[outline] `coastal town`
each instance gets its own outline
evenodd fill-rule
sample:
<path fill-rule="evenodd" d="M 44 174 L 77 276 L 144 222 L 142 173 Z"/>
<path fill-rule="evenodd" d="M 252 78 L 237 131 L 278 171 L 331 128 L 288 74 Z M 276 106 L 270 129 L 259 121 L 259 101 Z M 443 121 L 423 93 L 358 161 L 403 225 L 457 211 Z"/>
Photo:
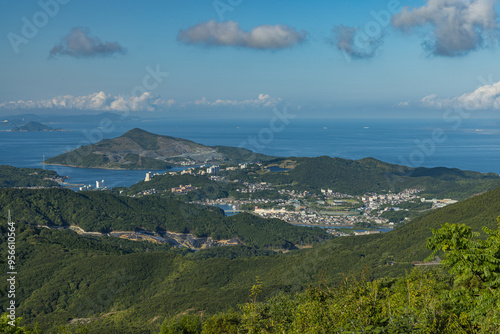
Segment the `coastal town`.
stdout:
<path fill-rule="evenodd" d="M 398 204 L 420 198 L 416 194 L 420 191 L 417 189 L 407 189 L 401 193 L 388 195 L 371 194 L 361 197 L 361 202 L 354 202 L 360 205 L 358 208 L 352 211 L 345 211 L 345 205 L 347 202 L 337 199 L 348 198 L 352 201 L 360 201 L 357 197 L 345 194 L 339 194 L 329 193 L 336 197 L 332 200 L 323 200 L 320 196 L 316 196 L 308 192 L 300 192 L 288 191 L 289 200 L 284 200 L 280 199 L 276 200 L 259 199 L 249 200 L 238 200 L 227 198 L 206 201 L 197 203 L 209 205 L 224 205 L 231 206 L 234 211 L 239 211 L 242 206 L 255 205 L 254 209 L 249 211 L 266 218 L 276 218 L 295 225 L 305 225 L 327 227 L 338 227 L 353 226 L 359 223 L 367 223 L 378 224 L 379 226 L 392 227 L 396 224 L 385 218 L 381 217 L 381 213 L 393 210 L 399 210 Z M 321 211 L 316 209 L 318 204 L 325 204 L 330 203 Z M 272 204 L 273 208 L 259 208 L 259 204 L 269 206 L 268 204 Z M 260 186 L 251 184 L 250 188 L 257 188 Z M 267 189 L 272 189 L 272 185 L 265 185 Z M 287 210 L 286 207 L 292 206 L 294 210 Z M 379 211 L 376 209 L 385 206 L 383 210 Z M 332 211 L 326 211 L 327 208 Z M 311 197 L 313 198 L 312 204 Z"/>
<path fill-rule="evenodd" d="M 146 173 L 145 183 L 156 177 L 174 177 L 187 174 L 223 184 L 234 184 L 236 188 L 233 196 L 217 198 L 203 198 L 190 201 L 190 203 L 223 207 L 226 214 L 230 215 L 242 212 L 248 212 L 266 218 L 277 218 L 294 225 L 323 227 L 333 234 L 346 235 L 338 232 L 338 228 L 362 229 L 364 233 L 378 233 L 382 230 L 389 230 L 400 224 L 409 220 L 413 210 L 419 209 L 419 213 L 429 210 L 435 209 L 458 202 L 451 199 L 428 199 L 418 196 L 422 189 L 416 188 L 405 189 L 398 193 L 367 193 L 361 196 L 356 196 L 339 192 L 329 188 L 321 188 L 319 192 L 307 191 L 286 188 L 267 182 L 250 182 L 230 178 L 228 172 L 248 168 L 248 163 L 223 168 L 219 166 L 209 166 L 193 167 L 180 171 L 172 171 L 164 173 Z M 148 188 L 130 196 L 158 195 L 167 193 L 178 196 L 186 195 L 201 190 L 191 184 L 179 184 L 178 186 L 167 189 Z M 392 217 L 403 217 L 396 220 Z M 259 194 L 267 195 L 259 198 Z"/>

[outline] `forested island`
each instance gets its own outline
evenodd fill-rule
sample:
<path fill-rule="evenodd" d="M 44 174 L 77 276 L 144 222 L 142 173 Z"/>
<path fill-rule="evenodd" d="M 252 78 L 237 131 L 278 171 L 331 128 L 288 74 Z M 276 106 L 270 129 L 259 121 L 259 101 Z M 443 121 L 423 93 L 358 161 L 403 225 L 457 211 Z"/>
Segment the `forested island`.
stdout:
<path fill-rule="evenodd" d="M 11 129 L 12 132 L 54 132 L 67 131 L 61 128 L 53 128 L 41 123 L 33 121 L 30 121 L 30 122 L 22 126 L 17 126 Z"/>
<path fill-rule="evenodd" d="M 141 129 L 135 128 L 114 139 L 104 139 L 95 144 L 87 145 L 44 161 L 45 164 L 62 165 L 76 167 L 118 169 L 137 169 L 158 170 L 167 169 L 173 166 L 192 166 L 202 164 L 231 163 L 265 161 L 273 158 L 263 154 L 255 153 L 247 149 L 224 146 L 217 146 L 211 147 L 199 144 L 189 140 L 167 136 L 153 134 Z"/>

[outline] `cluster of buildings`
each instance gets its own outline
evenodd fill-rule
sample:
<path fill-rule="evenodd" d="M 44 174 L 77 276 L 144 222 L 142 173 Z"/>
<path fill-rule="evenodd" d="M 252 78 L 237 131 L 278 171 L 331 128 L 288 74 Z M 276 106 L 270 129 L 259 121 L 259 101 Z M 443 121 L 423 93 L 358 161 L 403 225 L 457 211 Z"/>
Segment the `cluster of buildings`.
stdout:
<path fill-rule="evenodd" d="M 136 194 L 137 195 L 133 195 L 130 197 L 138 197 L 146 195 L 153 195 L 161 193 L 155 189 L 148 189 L 143 191 L 142 191 Z"/>
<path fill-rule="evenodd" d="M 197 163 L 195 162 L 197 161 L 187 158 L 184 160 L 179 162 L 175 162 L 178 164 L 182 166 L 191 166 Z"/>
<path fill-rule="evenodd" d="M 206 174 L 204 170 L 200 170 L 196 171 L 195 168 L 190 168 L 186 170 L 182 170 L 180 173 L 180 175 L 190 174 L 191 175 L 204 175 Z M 169 172 L 170 175 L 177 175 L 177 172 Z"/>
<path fill-rule="evenodd" d="M 366 222 L 370 222 L 378 224 L 383 224 L 388 223 L 388 220 L 384 218 L 374 217 L 367 215 L 320 215 L 309 210 L 293 211 L 287 211 L 284 209 L 268 209 L 270 210 L 256 208 L 255 213 L 262 217 L 271 218 L 278 218 L 292 224 L 299 225 L 307 225 L 330 226 L 334 227 L 345 226 L 351 226 L 357 223 Z"/>
<path fill-rule="evenodd" d="M 241 163 L 237 166 L 230 166 L 225 169 L 228 171 L 234 171 L 240 169 L 245 169 L 249 167 L 251 165 L 247 163 Z M 257 163 L 258 166 L 262 166 L 262 163 Z"/>
<path fill-rule="evenodd" d="M 326 229 L 326 232 L 333 235 L 337 237 L 350 236 L 350 235 L 351 234 L 347 233 L 340 231 L 332 229 Z"/>
<path fill-rule="evenodd" d="M 158 173 L 147 172 L 144 181 L 147 182 L 151 181 L 155 176 L 171 174 L 172 175 L 177 175 L 177 173 L 176 172 L 172 172 Z"/>
<path fill-rule="evenodd" d="M 214 174 L 220 172 L 220 167 L 216 165 L 217 166 L 211 166 L 206 169 L 206 173 L 209 174 Z"/>
<path fill-rule="evenodd" d="M 406 189 L 401 192 L 397 194 L 378 194 L 374 193 L 365 195 L 360 198 L 364 204 L 364 210 L 369 211 L 376 210 L 382 206 L 387 204 L 391 205 L 395 205 L 418 198 L 419 198 L 416 194 L 422 190 L 414 187 L 410 189 Z"/>
<path fill-rule="evenodd" d="M 105 185 L 105 181 L 103 180 L 99 181 L 96 181 L 96 184 L 94 189 L 91 184 L 87 185 L 83 185 L 78 188 L 80 192 L 81 191 L 86 191 L 95 189 L 96 190 L 102 190 L 107 189 Z"/>
<path fill-rule="evenodd" d="M 332 189 L 321 189 L 321 193 L 326 196 L 336 198 L 351 198 L 354 196 L 350 195 L 341 193 L 333 191 Z"/>
<path fill-rule="evenodd" d="M 190 191 L 192 191 L 198 189 L 198 187 L 195 187 L 190 184 L 188 185 L 179 185 L 179 187 L 177 187 L 171 188 L 172 193 L 177 194 L 186 194 Z"/>
<path fill-rule="evenodd" d="M 318 212 L 310 208 L 311 195 L 317 203 L 325 204 L 327 198 L 332 207 L 345 205 L 347 201 L 343 199 L 351 199 L 355 196 L 337 192 L 331 189 L 321 189 L 321 195 L 317 196 L 307 191 L 301 191 L 285 189 L 278 189 L 269 183 L 263 182 L 256 183 L 242 182 L 242 187 L 236 190 L 242 193 L 254 193 L 259 191 L 272 190 L 290 199 L 259 199 L 237 200 L 228 198 L 213 200 L 205 199 L 201 204 L 216 205 L 231 205 L 235 211 L 245 204 L 256 205 L 254 213 L 260 216 L 268 218 L 278 218 L 289 223 L 299 225 L 315 225 L 329 227 L 352 226 L 358 223 L 367 223 L 393 225 L 388 219 L 381 217 L 382 210 L 379 209 L 383 206 L 387 206 L 386 210 L 398 210 L 397 204 L 420 198 L 417 194 L 422 190 L 417 188 L 406 189 L 398 193 L 381 194 L 373 193 L 366 194 L 357 199 L 363 203 L 363 207 L 359 209 L 362 214 L 338 212 Z M 168 172 L 164 174 L 176 175 L 180 174 L 203 175 L 214 181 L 224 181 L 227 177 L 220 175 L 214 175 L 221 171 L 220 166 L 211 166 L 205 169 L 205 165 L 197 168 L 191 168 L 178 172 Z M 188 184 L 170 189 L 175 194 L 185 194 L 198 188 Z M 427 200 L 423 198 L 419 200 L 433 203 L 433 208 L 440 207 L 457 202 L 449 199 L 441 200 Z M 235 170 L 247 168 L 246 163 L 235 166 L 227 167 L 226 170 Z M 157 191 L 153 189 L 139 193 L 143 195 L 153 194 Z M 148 172 L 145 181 L 149 181 L 155 174 Z M 263 205 L 275 207 L 270 209 L 259 208 L 258 205 Z M 239 182 L 237 179 L 231 182 Z"/>
<path fill-rule="evenodd" d="M 252 204 L 256 205 L 263 204 L 267 204 L 280 205 L 285 204 L 286 201 L 282 199 L 256 199 L 240 200 L 225 198 L 218 199 L 205 199 L 202 202 L 198 201 L 192 203 L 207 205 L 227 205 L 232 206 L 235 210 L 239 210 L 242 205 L 247 204 Z"/>
<path fill-rule="evenodd" d="M 270 209 L 266 209 L 258 208 L 256 205 L 254 212 L 259 215 L 264 216 L 265 216 L 269 214 L 271 215 L 276 214 L 282 214 L 287 213 L 286 209 L 284 207 L 279 209 L 272 208 Z"/>
<path fill-rule="evenodd" d="M 355 236 L 362 235 L 379 234 L 382 232 L 379 230 L 372 230 L 370 231 L 353 231 Z"/>
<path fill-rule="evenodd" d="M 151 181 L 152 178 L 159 175 L 185 175 L 183 174 L 197 175 L 216 174 L 221 171 L 228 170 L 232 170 L 245 169 L 250 165 L 246 164 L 240 164 L 237 166 L 232 166 L 225 169 L 221 169 L 219 165 L 214 165 L 209 167 L 205 169 L 206 165 L 202 165 L 198 167 L 191 167 L 187 169 L 177 172 L 172 171 L 163 173 L 157 173 L 147 172 L 144 181 L 146 182 Z M 223 176 L 219 176 L 211 175 L 210 178 L 216 181 L 221 181 L 225 179 Z M 187 163 L 186 161 L 185 166 L 192 166 L 194 163 Z M 181 165 L 184 165 L 182 162 Z M 216 179 L 212 178 L 216 177 Z"/>
<path fill-rule="evenodd" d="M 221 167 L 217 166 L 210 166 L 205 170 L 202 168 L 197 168 L 193 167 L 183 170 L 179 172 L 173 172 L 157 173 L 147 172 L 144 181 L 147 182 L 151 181 L 152 178 L 159 175 L 184 175 L 184 174 L 197 175 L 214 174 L 219 172 Z"/>
<path fill-rule="evenodd" d="M 44 180 L 47 180 L 59 183 L 61 183 L 66 182 L 64 181 L 70 177 L 66 176 L 57 176 L 59 177 L 49 178 L 44 178 Z M 35 172 L 28 175 L 34 175 L 39 174 Z"/>
<path fill-rule="evenodd" d="M 307 196 L 311 195 L 311 193 L 307 191 L 299 192 L 301 191 L 289 190 L 285 189 L 281 189 L 277 191 L 280 194 L 286 194 L 293 198 L 304 198 Z"/>
<path fill-rule="evenodd" d="M 243 185 L 247 188 L 237 189 L 238 192 L 245 193 L 253 193 L 259 191 L 268 190 L 272 190 L 274 189 L 271 184 L 264 182 L 259 183 L 255 183 L 243 182 Z"/>

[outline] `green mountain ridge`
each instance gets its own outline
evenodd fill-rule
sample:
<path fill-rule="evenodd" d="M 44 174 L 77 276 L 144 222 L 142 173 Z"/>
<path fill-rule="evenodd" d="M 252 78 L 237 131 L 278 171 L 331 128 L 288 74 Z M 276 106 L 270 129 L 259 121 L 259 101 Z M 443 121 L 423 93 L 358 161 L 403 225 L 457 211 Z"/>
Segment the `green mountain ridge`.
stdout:
<path fill-rule="evenodd" d="M 292 249 L 295 245 L 310 244 L 329 237 L 323 230 L 292 226 L 277 219 L 269 221 L 246 213 L 226 218 L 221 208 L 192 205 L 176 200 L 157 197 L 141 198 L 134 198 L 113 195 L 105 192 L 88 192 L 78 193 L 65 189 L 26 190 L 0 189 L 0 212 L 7 208 L 14 212 L 18 222 L 56 227 L 75 225 L 86 231 L 93 231 L 107 233 L 114 230 L 129 231 L 144 229 L 162 234 L 166 231 L 181 233 L 191 233 L 198 237 L 210 237 L 216 240 L 238 238 L 248 246 L 263 248 Z"/>
<path fill-rule="evenodd" d="M 351 160 L 323 156 L 312 158 L 297 157 L 283 158 L 276 158 L 265 162 L 260 166 L 253 165 L 247 168 L 220 172 L 227 180 L 236 180 L 240 182 L 256 183 L 265 182 L 272 185 L 292 190 L 307 191 L 319 194 L 321 189 L 330 189 L 336 192 L 352 195 L 361 195 L 372 192 L 383 193 L 393 192 L 397 193 L 410 188 L 417 188 L 423 190 L 419 195 L 432 198 L 436 197 L 443 198 L 448 197 L 454 199 L 461 200 L 482 192 L 488 191 L 500 186 L 500 176 L 493 173 L 483 173 L 442 167 L 430 168 L 421 167 L 415 168 L 387 163 L 371 158 L 366 158 L 358 160 Z M 180 184 L 190 184 L 203 187 L 209 184 L 220 190 L 220 197 L 226 197 L 234 193 L 234 189 L 238 187 L 240 183 L 230 183 L 225 184 L 210 181 L 204 177 L 196 176 L 177 175 L 173 177 L 168 175 L 155 176 L 150 182 L 141 181 L 130 187 L 130 191 L 137 192 L 153 188 L 157 190 L 167 190 Z M 270 172 L 268 167 L 282 167 L 282 171 Z M 210 193 L 211 197 L 218 195 Z"/>
<path fill-rule="evenodd" d="M 466 223 L 478 231 L 483 226 L 494 227 L 500 211 L 500 188 L 426 214 L 388 233 L 377 235 L 338 238 L 307 249 L 297 250 L 282 255 L 228 258 L 213 256 L 207 258 L 202 255 L 213 250 L 196 252 L 195 256 L 151 247 L 151 252 L 145 253 L 143 243 L 130 244 L 127 240 L 84 238 L 70 232 L 40 229 L 19 224 L 18 243 L 20 266 L 19 315 L 25 317 L 25 323 L 39 322 L 41 327 L 47 329 L 66 324 L 73 318 L 91 318 L 90 333 L 124 332 L 131 333 L 157 333 L 164 317 L 177 315 L 188 311 L 212 314 L 248 300 L 248 295 L 257 275 L 262 282 L 262 299 L 282 291 L 288 293 L 299 291 L 321 280 L 340 281 L 345 274 L 365 271 L 366 278 L 394 277 L 412 269 L 412 262 L 424 260 L 431 252 L 424 247 L 425 239 L 431 235 L 431 228 L 438 228 L 445 223 Z M 7 304 L 4 296 L 0 297 L 2 307 Z M 59 205 L 63 206 L 67 204 L 61 196 Z M 0 226 L 5 234 L 5 222 Z M 114 205 L 112 201 L 106 205 Z"/>
<path fill-rule="evenodd" d="M 420 167 L 416 168 L 386 163 L 372 158 L 366 158 L 358 160 L 346 160 L 339 158 L 320 157 L 318 158 L 300 158 L 303 162 L 289 172 L 290 176 L 294 181 L 308 185 L 317 189 L 328 187 L 336 191 L 357 195 L 361 195 L 367 192 L 399 192 L 408 188 L 419 188 L 423 190 L 421 196 L 431 195 L 450 196 L 456 199 L 462 199 L 487 190 L 500 186 L 500 176 L 493 173 L 488 174 L 443 167 L 431 168 Z"/>

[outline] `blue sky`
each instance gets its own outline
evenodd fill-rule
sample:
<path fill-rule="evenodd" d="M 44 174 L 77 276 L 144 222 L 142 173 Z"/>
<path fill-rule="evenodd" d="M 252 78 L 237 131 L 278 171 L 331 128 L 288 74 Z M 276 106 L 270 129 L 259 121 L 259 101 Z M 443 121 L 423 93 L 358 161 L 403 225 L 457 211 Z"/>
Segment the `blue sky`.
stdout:
<path fill-rule="evenodd" d="M 214 117 L 266 114 L 280 104 L 298 107 L 304 115 L 319 117 L 335 117 L 343 115 L 382 117 L 412 117 L 437 115 L 450 108 L 467 108 L 479 115 L 495 116 L 500 108 L 500 80 L 497 3 L 491 0 L 369 1 L 265 1 L 261 0 L 171 1 L 133 1 L 55 0 L 25 1 L 3 0 L 0 4 L 0 114 L 38 112 L 131 111 L 138 115 L 197 115 L 202 112 Z M 450 10 L 455 11 L 456 21 L 446 24 Z M 160 71 L 159 81 L 151 77 L 150 71 Z M 36 28 L 35 33 L 26 28 L 26 20 Z"/>

